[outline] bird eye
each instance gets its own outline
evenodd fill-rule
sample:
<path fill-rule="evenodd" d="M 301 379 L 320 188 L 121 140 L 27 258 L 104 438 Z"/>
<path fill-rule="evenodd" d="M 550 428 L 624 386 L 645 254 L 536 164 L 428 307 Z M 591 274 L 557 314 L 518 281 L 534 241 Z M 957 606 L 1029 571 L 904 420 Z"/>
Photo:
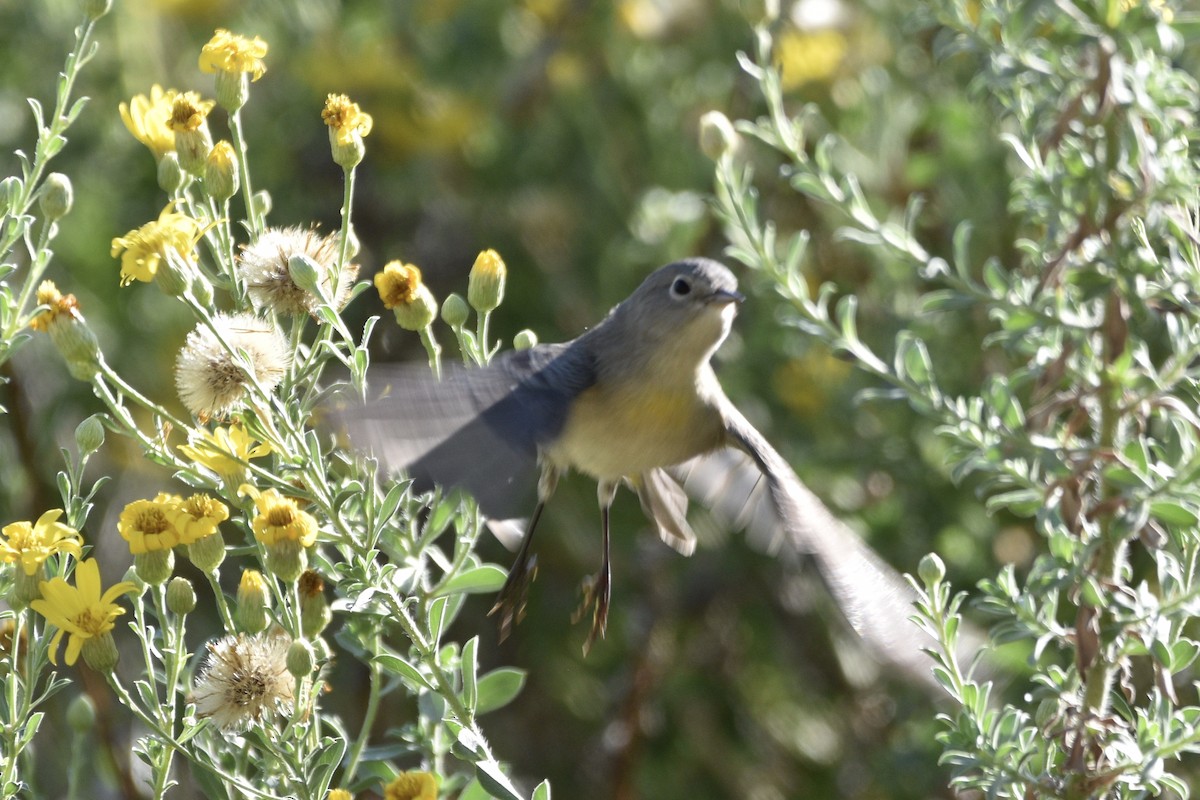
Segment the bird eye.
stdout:
<path fill-rule="evenodd" d="M 678 278 L 672 283 L 670 291 L 673 297 L 680 298 L 689 294 L 692 288 L 690 282 L 683 278 Z"/>

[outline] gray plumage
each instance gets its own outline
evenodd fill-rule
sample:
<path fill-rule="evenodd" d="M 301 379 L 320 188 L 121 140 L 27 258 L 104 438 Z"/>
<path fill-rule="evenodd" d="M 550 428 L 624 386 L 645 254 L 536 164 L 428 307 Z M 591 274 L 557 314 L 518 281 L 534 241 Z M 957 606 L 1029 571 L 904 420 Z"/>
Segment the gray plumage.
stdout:
<path fill-rule="evenodd" d="M 748 530 L 751 543 L 766 552 L 812 557 L 846 617 L 879 657 L 928 682 L 930 662 L 920 649 L 933 643 L 909 620 L 915 595 L 906 582 L 805 488 L 788 464 L 725 396 L 710 365 L 711 356 L 727 335 L 740 297 L 733 273 L 713 260 L 691 259 L 661 267 L 599 324 L 572 341 L 506 354 L 485 368 L 452 370 L 439 384 L 426 370 L 373 370 L 386 386 L 384 396 L 342 417 L 353 442 L 414 479 L 417 492 L 439 485 L 463 487 L 474 495 L 485 514 L 500 521 L 525 514 L 532 487 L 538 486 L 538 500 L 518 558 L 500 601 L 502 635 L 520 615 L 522 596 L 531 578 L 528 556 L 533 527 L 560 474 L 573 468 L 598 480 L 606 546 L 609 502 L 618 483 L 632 486 L 663 540 L 686 556 L 694 550 L 695 538 L 685 518 L 689 494 L 732 528 Z M 594 580 L 587 600 L 596 605 L 590 640 L 603 634 L 608 605 L 607 546 L 604 567 Z"/>

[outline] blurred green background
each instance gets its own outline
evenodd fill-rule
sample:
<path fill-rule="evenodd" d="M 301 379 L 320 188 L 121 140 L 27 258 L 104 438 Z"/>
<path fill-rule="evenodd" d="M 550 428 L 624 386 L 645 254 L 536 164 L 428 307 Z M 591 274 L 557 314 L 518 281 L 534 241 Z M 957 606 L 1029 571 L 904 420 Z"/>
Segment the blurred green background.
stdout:
<path fill-rule="evenodd" d="M 575 336 L 661 263 L 695 254 L 721 257 L 724 240 L 707 207 L 713 165 L 699 151 L 697 121 L 710 108 L 745 117 L 761 113 L 753 85 L 737 68 L 736 52 L 751 49 L 760 6 L 733 0 L 311 1 L 118 1 L 99 27 L 100 54 L 82 75 L 78 92 L 93 98 L 52 167 L 75 180 L 76 206 L 64 223 L 49 276 L 78 297 L 110 360 L 134 385 L 175 408 L 171 365 L 191 323 L 188 314 L 151 285 L 120 289 L 110 240 L 156 217 L 164 204 L 151 156 L 122 126 L 116 106 L 155 84 L 212 95 L 212 77 L 197 72 L 198 51 L 218 26 L 268 41 L 267 71 L 244 110 L 254 186 L 272 194 L 271 224 L 336 227 L 343 189 L 319 115 L 327 92 L 345 92 L 375 119 L 354 202 L 364 278 L 395 257 L 418 265 L 438 297 L 464 288 L 476 252 L 496 247 L 509 265 L 509 292 L 492 325 L 503 339 L 528 326 L 547 342 Z M 599 521 L 592 484 L 572 478 L 554 499 L 539 536 L 540 571 L 523 625 L 500 647 L 486 613 L 492 598 L 473 599 L 452 633 L 482 636 L 484 665 L 514 664 L 530 671 L 520 700 L 484 722 L 497 752 L 529 786 L 549 776 L 557 798 L 917 798 L 950 796 L 935 740 L 937 703 L 924 692 L 879 672 L 824 596 L 814 573 L 788 570 L 700 519 L 701 547 L 692 559 L 680 558 L 653 537 L 631 494 L 620 494 L 616 510 L 614 607 L 607 638 L 583 659 L 584 626 L 570 626 L 579 581 L 599 564 Z M 854 400 L 869 383 L 797 330 L 767 284 L 743 274 L 749 300 L 717 362 L 726 389 L 820 496 L 901 571 L 912 571 L 923 553 L 937 549 L 962 587 L 993 571 L 996 560 L 1025 562 L 1035 546 L 1029 530 L 986 517 L 970 488 L 950 484 L 933 430 L 904 406 Z M 782 1 L 779 56 L 791 101 L 814 104 L 849 146 L 837 152 L 881 208 L 901 209 L 914 192 L 928 199 L 919 231 L 932 252 L 947 253 L 954 224 L 973 219 L 978 250 L 1011 258 L 1007 163 L 987 108 L 967 98 L 971 64 L 932 62 L 932 26 L 883 2 Z M 885 354 L 897 329 L 914 326 L 929 343 L 946 390 L 970 386 L 991 369 L 979 344 L 988 321 L 968 316 L 910 319 L 921 278 L 837 237 L 837 214 L 789 194 L 770 158 L 750 150 L 763 183 L 763 208 L 783 228 L 813 231 L 807 272 L 861 297 L 860 330 Z M 60 503 L 52 479 L 75 424 L 101 407 L 44 342 L 34 341 L 13 363 L 3 403 L 14 411 L 0 428 L 0 519 L 29 519 Z M 13 150 L 32 146 L 29 95 L 49 100 L 80 12 L 71 0 L 0 3 L 0 172 L 17 171 Z M 129 559 L 111 524 L 121 503 L 170 479 L 111 436 L 95 473 L 114 475 L 86 533 L 110 575 L 120 575 Z M 327 703 L 357 725 L 362 672 L 345 658 L 330 672 Z M 420 359 L 419 341 L 384 319 L 376 344 L 378 359 Z M 346 311 L 353 327 L 383 309 L 370 291 Z M 128 758 L 128 721 L 111 708 L 115 758 Z M 512 555 L 487 540 L 484 556 L 507 566 Z M 380 726 L 413 712 L 395 700 Z M 225 138 L 223 111 L 211 115 L 215 138 Z"/>

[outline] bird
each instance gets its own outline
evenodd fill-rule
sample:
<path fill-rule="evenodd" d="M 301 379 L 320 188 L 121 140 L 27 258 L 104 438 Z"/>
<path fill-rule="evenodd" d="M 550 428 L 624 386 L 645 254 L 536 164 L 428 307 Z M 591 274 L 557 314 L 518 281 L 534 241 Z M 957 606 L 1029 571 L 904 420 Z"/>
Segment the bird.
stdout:
<path fill-rule="evenodd" d="M 502 641 L 523 615 L 526 595 L 535 573 L 534 532 L 561 476 L 573 470 L 595 479 L 601 516 L 602 558 L 599 571 L 584 581 L 584 599 L 576 617 L 593 610 L 584 652 L 605 635 L 611 602 L 610 509 L 619 486 L 630 486 L 663 542 L 685 556 L 694 553 L 697 538 L 687 520 L 690 495 L 730 528 L 744 529 L 755 547 L 784 558 L 812 558 L 843 614 L 877 656 L 916 675 L 928 675 L 931 663 L 922 649 L 934 643 L 909 620 L 916 591 L 803 484 L 789 464 L 725 395 L 711 362 L 744 300 L 734 274 L 719 261 L 690 257 L 658 268 L 597 324 L 574 339 L 505 353 L 485 366 L 452 370 L 438 380 L 428 371 L 370 368 L 388 390 L 342 418 L 351 443 L 411 478 L 414 493 L 455 486 L 471 493 L 497 534 L 521 531 L 519 550 L 491 613 L 498 614 Z M 536 486 L 536 502 L 523 522 L 526 498 Z"/>

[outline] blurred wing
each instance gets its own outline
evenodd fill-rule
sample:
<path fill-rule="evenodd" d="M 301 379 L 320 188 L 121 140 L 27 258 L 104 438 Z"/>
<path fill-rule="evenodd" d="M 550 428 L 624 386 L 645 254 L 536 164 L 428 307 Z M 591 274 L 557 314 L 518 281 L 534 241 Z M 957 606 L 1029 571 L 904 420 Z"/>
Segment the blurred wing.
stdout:
<path fill-rule="evenodd" d="M 722 404 L 730 447 L 703 455 L 670 470 L 689 495 L 709 508 L 720 521 L 735 529 L 745 529 L 753 547 L 783 557 L 812 556 L 841 611 L 876 656 L 926 683 L 932 683 L 932 659 L 921 650 L 935 643 L 910 619 L 916 595 L 909 584 L 803 485 L 789 465 L 727 399 Z"/>
<path fill-rule="evenodd" d="M 687 495 L 675 480 L 665 470 L 655 469 L 627 480 L 638 495 L 644 513 L 655 525 L 661 539 L 682 555 L 689 556 L 695 551 L 696 537 L 686 519 L 688 502 Z"/>
<path fill-rule="evenodd" d="M 427 369 L 409 365 L 372 367 L 370 379 L 377 398 L 336 415 L 354 447 L 376 456 L 388 469 L 402 471 L 414 480 L 414 489 L 419 492 L 438 486 L 464 488 L 475 497 L 486 516 L 502 520 L 527 512 L 527 502 L 536 483 L 538 446 L 556 437 L 565 422 L 571 399 L 594 380 L 590 360 L 583 349 L 569 344 L 544 345 L 507 354 L 486 367 L 472 368 L 447 365 L 439 382 Z"/>

